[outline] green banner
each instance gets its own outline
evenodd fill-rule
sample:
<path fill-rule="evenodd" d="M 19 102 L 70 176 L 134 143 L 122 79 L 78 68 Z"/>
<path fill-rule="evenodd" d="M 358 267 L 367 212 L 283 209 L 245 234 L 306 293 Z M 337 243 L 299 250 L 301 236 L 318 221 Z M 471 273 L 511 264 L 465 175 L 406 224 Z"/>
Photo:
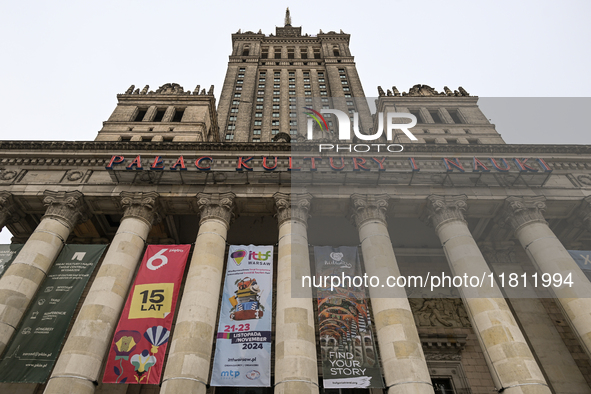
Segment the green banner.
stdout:
<path fill-rule="evenodd" d="M 49 376 L 56 360 L 67 330 L 82 293 L 107 245 L 66 245 L 50 270 L 47 277 L 41 286 L 29 309 L 20 324 L 13 339 L 0 364 L 0 382 L 13 383 L 45 383 Z"/>
<path fill-rule="evenodd" d="M 2 244 L 0 247 L 0 279 L 4 273 L 12 263 L 24 245 L 21 244 Z"/>

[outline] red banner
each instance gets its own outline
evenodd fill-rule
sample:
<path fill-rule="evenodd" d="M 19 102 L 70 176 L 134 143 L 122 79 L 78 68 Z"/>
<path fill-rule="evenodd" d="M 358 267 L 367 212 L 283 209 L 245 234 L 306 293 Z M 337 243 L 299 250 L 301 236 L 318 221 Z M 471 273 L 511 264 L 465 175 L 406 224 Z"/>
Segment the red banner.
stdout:
<path fill-rule="evenodd" d="M 114 335 L 103 379 L 103 383 L 142 384 L 159 384 L 163 368 L 163 364 L 182 278 L 190 249 L 190 245 L 149 245 L 145 254 Z"/>

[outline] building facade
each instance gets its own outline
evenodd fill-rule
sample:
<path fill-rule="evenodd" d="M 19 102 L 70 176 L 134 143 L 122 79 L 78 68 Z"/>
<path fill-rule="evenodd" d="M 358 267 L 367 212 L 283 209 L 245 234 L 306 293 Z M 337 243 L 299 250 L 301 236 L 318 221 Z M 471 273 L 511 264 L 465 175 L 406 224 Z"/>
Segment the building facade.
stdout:
<path fill-rule="evenodd" d="M 0 346 L 4 352 L 37 291 L 64 244 L 108 244 L 108 250 L 83 294 L 48 384 L 0 383 L 0 391 L 10 393 L 322 393 L 527 393 L 591 393 L 591 312 L 590 283 L 567 250 L 591 250 L 591 148 L 587 146 L 507 145 L 477 106 L 478 99 L 462 88 L 440 92 L 426 85 L 416 85 L 407 92 L 379 89 L 375 104 L 378 113 L 405 112 L 415 115 L 419 124 L 412 129 L 416 142 L 397 131 L 391 140 L 371 146 L 358 140 L 338 141 L 336 119 L 321 142 L 334 148 L 319 152 L 319 141 L 306 141 L 307 117 L 298 108 L 297 100 L 316 109 L 331 108 L 358 115 L 361 133 L 370 134 L 379 128 L 379 115 L 372 115 L 349 49 L 349 34 L 332 32 L 304 36 L 288 15 L 274 35 L 240 31 L 232 36 L 232 51 L 217 109 L 213 88 L 187 91 L 177 84 L 167 84 L 154 91 L 132 87 L 118 97 L 118 105 L 93 142 L 0 141 L 0 227 L 7 227 L 23 249 L 0 280 Z M 401 287 L 388 294 L 369 288 L 370 308 L 385 389 L 325 389 L 322 378 L 321 355 L 332 347 L 319 336 L 316 301 L 311 295 L 297 296 L 292 292 L 300 276 L 310 273 L 314 245 L 358 246 L 368 276 L 424 275 L 428 271 L 481 276 L 512 272 L 524 275 L 531 289 L 534 274 L 574 273 L 577 290 L 559 286 L 536 297 L 512 293 L 509 286 L 480 291 L 414 293 Z M 209 387 L 228 245 L 275 245 L 271 388 Z M 161 385 L 101 384 L 114 332 L 146 244 L 194 244 L 181 290 Z M 403 151 L 389 151 L 390 142 L 403 146 Z"/>

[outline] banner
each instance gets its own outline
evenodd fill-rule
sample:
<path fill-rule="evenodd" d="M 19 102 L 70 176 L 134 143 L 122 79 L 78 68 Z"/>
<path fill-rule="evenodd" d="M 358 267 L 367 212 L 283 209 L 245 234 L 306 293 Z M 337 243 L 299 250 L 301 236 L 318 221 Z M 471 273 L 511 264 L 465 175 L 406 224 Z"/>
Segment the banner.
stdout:
<path fill-rule="evenodd" d="M 384 388 L 371 325 L 371 319 L 366 302 L 365 287 L 355 287 L 355 280 L 350 283 L 345 279 L 343 286 L 333 289 L 319 287 L 317 293 L 319 329 L 322 363 L 324 388 Z M 328 276 L 332 275 L 350 277 L 362 277 L 361 266 L 357 253 L 357 247 L 314 247 L 316 276 Z"/>
<path fill-rule="evenodd" d="M 0 279 L 12 263 L 24 245 L 22 244 L 2 244 L 0 247 Z"/>
<path fill-rule="evenodd" d="M 144 256 L 116 329 L 108 357 L 103 379 L 103 383 L 140 384 L 159 384 L 180 287 L 191 245 L 149 245 Z"/>
<path fill-rule="evenodd" d="M 231 245 L 229 250 L 218 330 L 214 362 L 211 381 L 211 386 L 270 387 L 271 332 L 273 277 L 273 246 Z"/>
<path fill-rule="evenodd" d="M 590 281 L 591 281 L 591 251 L 568 250 L 568 252 Z"/>
<path fill-rule="evenodd" d="M 0 365 L 0 382 L 29 383 L 45 383 L 48 378 L 57 358 L 67 330 L 83 291 L 107 245 L 77 245 L 65 245 L 57 259 L 49 271 L 36 296 L 16 331 L 15 335 Z"/>

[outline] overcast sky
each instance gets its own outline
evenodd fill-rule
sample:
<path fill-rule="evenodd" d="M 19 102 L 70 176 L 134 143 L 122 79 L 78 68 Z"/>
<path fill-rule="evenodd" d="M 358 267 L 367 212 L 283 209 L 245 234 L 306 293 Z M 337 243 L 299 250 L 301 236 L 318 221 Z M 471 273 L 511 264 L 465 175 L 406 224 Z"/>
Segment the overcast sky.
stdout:
<path fill-rule="evenodd" d="M 401 92 L 418 83 L 430 85 L 438 90 L 463 86 L 470 94 L 481 96 L 481 107 L 508 143 L 589 143 L 589 126 L 581 121 L 591 108 L 589 99 L 527 101 L 527 110 L 514 106 L 522 100 L 484 100 L 488 97 L 588 97 L 591 90 L 590 0 L 539 1 L 452 1 L 348 1 L 330 2 L 308 1 L 165 1 L 87 0 L 83 1 L 4 1 L 0 10 L 0 78 L 2 82 L 0 136 L 1 140 L 92 140 L 116 105 L 116 93 L 123 93 L 132 83 L 141 88 L 147 84 L 154 90 L 164 83 L 175 82 L 192 91 L 197 84 L 207 88 L 213 83 L 218 98 L 231 49 L 231 34 L 239 29 L 275 33 L 275 26 L 282 26 L 286 6 L 290 7 L 293 26 L 302 26 L 304 34 L 341 30 L 352 35 L 350 46 L 367 96 L 376 96 L 378 84 L 385 89 L 395 85 Z M 580 126 L 562 127 L 564 120 L 580 121 Z M 549 114 L 549 109 L 558 109 L 558 113 Z"/>

